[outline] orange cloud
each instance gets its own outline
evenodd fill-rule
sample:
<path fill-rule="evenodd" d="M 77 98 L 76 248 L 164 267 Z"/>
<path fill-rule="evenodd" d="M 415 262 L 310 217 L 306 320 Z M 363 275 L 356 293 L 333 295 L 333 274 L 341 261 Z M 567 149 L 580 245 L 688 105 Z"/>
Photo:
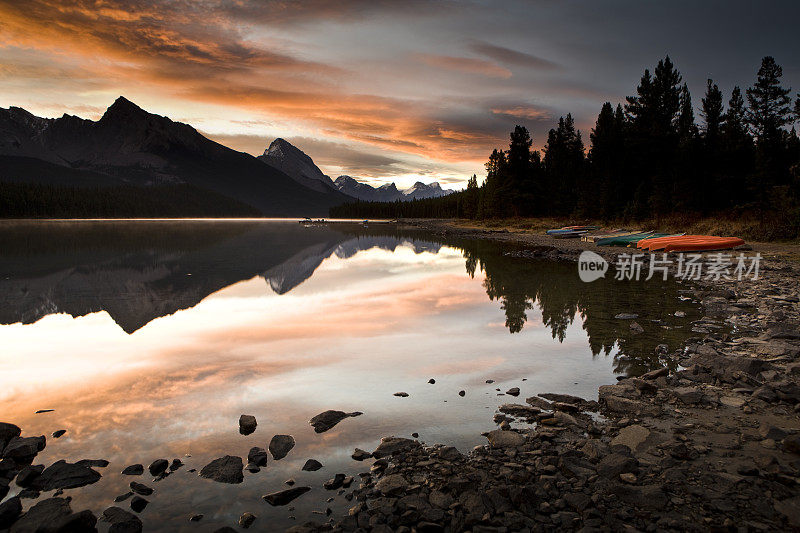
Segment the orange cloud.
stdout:
<path fill-rule="evenodd" d="M 420 54 L 416 56 L 423 62 L 432 67 L 447 69 L 470 74 L 475 74 L 492 77 L 503 78 L 509 78 L 513 74 L 509 70 L 492 62 L 480 59 L 429 54 Z"/>

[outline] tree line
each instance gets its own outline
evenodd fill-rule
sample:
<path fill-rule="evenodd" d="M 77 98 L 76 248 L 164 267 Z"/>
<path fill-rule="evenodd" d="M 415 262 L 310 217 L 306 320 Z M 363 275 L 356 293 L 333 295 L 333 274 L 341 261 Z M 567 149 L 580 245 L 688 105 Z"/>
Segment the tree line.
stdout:
<path fill-rule="evenodd" d="M 249 217 L 258 217 L 262 214 L 257 209 L 222 195 L 186 184 L 168 185 L 146 187 L 130 186 L 84 187 L 0 182 L 0 218 L 151 218 L 222 217 L 234 216 Z"/>
<path fill-rule="evenodd" d="M 728 96 L 709 78 L 699 105 L 700 124 L 696 119 L 692 95 L 678 70 L 667 55 L 652 71 L 645 69 L 634 94 L 615 106 L 605 102 L 589 135 L 588 149 L 570 113 L 559 119 L 557 126 L 549 130 L 543 151 L 533 150 L 530 132 L 522 125 L 512 130 L 508 149 L 494 149 L 485 165 L 487 174 L 481 185 L 473 174 L 465 190 L 442 198 L 404 202 L 371 203 L 355 202 L 332 208 L 330 214 L 339 217 L 453 217 L 479 219 L 525 216 L 547 216 L 639 220 L 679 213 L 704 215 L 748 213 L 763 217 L 779 217 L 789 233 L 795 236 L 800 228 L 800 140 L 792 123 L 800 120 L 800 94 L 792 104 L 791 89 L 781 86 L 782 69 L 771 56 L 763 58 L 754 84 L 743 92 L 737 85 Z"/>

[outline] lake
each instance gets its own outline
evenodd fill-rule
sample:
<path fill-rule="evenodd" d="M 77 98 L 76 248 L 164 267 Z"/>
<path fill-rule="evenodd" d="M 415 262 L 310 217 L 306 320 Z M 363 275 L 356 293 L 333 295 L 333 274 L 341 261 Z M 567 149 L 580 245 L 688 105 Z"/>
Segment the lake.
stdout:
<path fill-rule="evenodd" d="M 660 366 L 658 345 L 666 342 L 671 351 L 692 334 L 690 322 L 702 316 L 699 307 L 676 282 L 580 281 L 575 263 L 516 258 L 514 246 L 379 225 L 302 226 L 295 221 L 156 221 L 2 222 L 0 231 L 0 421 L 18 424 L 26 435 L 47 435 L 47 446 L 33 462 L 48 465 L 57 460 L 107 459 L 100 482 L 64 492 L 73 497 L 72 510 L 92 509 L 98 516 L 134 479 L 156 488 L 141 516 L 146 531 L 212 530 L 235 525 L 245 510 L 259 516 L 253 529 L 282 529 L 311 520 L 324 521 L 327 507 L 337 516 L 353 505 L 341 495 L 321 486 L 338 472 L 356 476 L 370 467 L 349 458 L 355 447 L 373 451 L 382 436 L 419 434 L 420 441 L 453 445 L 463 452 L 486 442 L 480 433 L 495 428 L 492 419 L 498 406 L 544 392 L 562 392 L 596 400 L 598 386 Z M 274 434 L 293 434 L 297 444 L 288 455 L 236 484 L 219 484 L 191 472 L 224 455 L 246 456 L 252 446 L 266 446 Z M 129 463 L 149 464 L 157 458 L 180 458 L 186 465 L 161 481 L 118 474 Z M 283 489 L 290 478 L 313 489 L 286 507 L 270 507 L 260 496 Z M 315 433 L 307 420 L 326 409 L 364 412 L 323 433 Z M 239 415 L 255 415 L 259 427 L 249 436 L 238 434 Z M 637 335 L 619 313 L 637 313 L 644 332 Z M 325 467 L 313 473 L 300 470 L 308 458 L 318 459 Z M 512 386 L 522 389 L 519 398 L 501 394 Z M 204 514 L 201 524 L 188 522 L 193 514 Z M 49 436 L 58 429 L 67 429 L 59 440 Z"/>

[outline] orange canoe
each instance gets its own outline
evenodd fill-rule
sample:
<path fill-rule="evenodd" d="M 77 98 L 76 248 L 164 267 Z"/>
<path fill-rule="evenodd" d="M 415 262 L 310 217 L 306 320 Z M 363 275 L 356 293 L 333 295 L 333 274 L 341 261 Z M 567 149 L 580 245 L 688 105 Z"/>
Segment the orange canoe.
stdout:
<path fill-rule="evenodd" d="M 733 237 L 722 237 L 702 235 L 684 235 L 646 240 L 638 243 L 639 248 L 651 251 L 692 251 L 721 250 L 733 248 L 741 245 L 745 242 L 741 239 Z"/>
<path fill-rule="evenodd" d="M 744 240 L 732 237 L 719 237 L 719 238 L 678 241 L 666 244 L 663 250 L 667 252 L 674 251 L 698 251 L 727 250 L 745 244 Z"/>

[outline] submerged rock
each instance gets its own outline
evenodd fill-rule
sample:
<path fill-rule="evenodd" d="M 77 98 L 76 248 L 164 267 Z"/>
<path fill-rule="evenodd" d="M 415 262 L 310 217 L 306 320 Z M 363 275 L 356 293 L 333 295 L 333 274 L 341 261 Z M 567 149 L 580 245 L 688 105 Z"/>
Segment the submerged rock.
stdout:
<path fill-rule="evenodd" d="M 372 455 L 372 454 L 366 451 L 359 448 L 356 448 L 351 456 L 353 460 L 361 461 L 365 460 L 373 456 Z"/>
<path fill-rule="evenodd" d="M 409 395 L 408 393 L 404 392 L 397 392 L 393 394 L 393 395 L 397 397 L 408 397 Z"/>
<path fill-rule="evenodd" d="M 317 471 L 323 467 L 322 463 L 314 459 L 308 459 L 301 469 L 304 471 Z"/>
<path fill-rule="evenodd" d="M 337 473 L 334 478 L 327 481 L 323 484 L 323 487 L 328 490 L 334 490 L 339 489 L 342 485 L 346 477 L 345 474 Z"/>
<path fill-rule="evenodd" d="M 315 432 L 320 433 L 330 430 L 332 428 L 344 419 L 350 417 L 355 417 L 364 414 L 360 412 L 351 412 L 349 413 L 341 411 L 329 410 L 315 416 L 308 421 L 314 428 Z"/>
<path fill-rule="evenodd" d="M 311 490 L 312 487 L 302 486 L 300 487 L 296 487 L 268 494 L 262 497 L 266 502 L 273 506 L 284 506 L 303 494 Z"/>
<path fill-rule="evenodd" d="M 68 463 L 64 460 L 60 460 L 45 469 L 31 484 L 31 488 L 42 491 L 47 491 L 61 489 L 75 488 L 95 483 L 102 477 L 98 472 L 85 465 Z"/>
<path fill-rule="evenodd" d="M 517 387 L 512 387 L 506 391 L 506 394 L 513 396 L 518 396 L 520 393 L 520 389 Z"/>
<path fill-rule="evenodd" d="M 157 459 L 151 463 L 148 469 L 152 476 L 157 477 L 165 472 L 169 466 L 169 462 L 165 459 Z"/>
<path fill-rule="evenodd" d="M 135 464 L 126 467 L 121 473 L 123 475 L 142 475 L 144 471 L 144 468 L 142 464 Z"/>
<path fill-rule="evenodd" d="M 239 430 L 240 434 L 245 435 L 250 435 L 255 431 L 257 426 L 257 422 L 255 417 L 251 415 L 241 414 L 239 421 Z"/>
<path fill-rule="evenodd" d="M 243 462 L 241 457 L 228 455 L 223 457 L 215 459 L 201 470 L 199 476 L 205 478 L 210 479 L 214 481 L 222 483 L 237 484 L 243 482 Z"/>
<path fill-rule="evenodd" d="M 275 435 L 271 440 L 268 447 L 270 452 L 275 460 L 279 460 L 285 457 L 295 445 L 295 439 L 290 435 Z"/>
<path fill-rule="evenodd" d="M 52 433 L 52 437 L 57 439 L 64 435 L 66 432 L 66 430 L 65 429 L 61 429 Z"/>
<path fill-rule="evenodd" d="M 267 465 L 268 457 L 267 451 L 263 448 L 259 447 L 254 447 L 250 449 L 247 457 L 248 463 L 258 467 L 263 467 Z"/>
<path fill-rule="evenodd" d="M 134 496 L 130 502 L 130 506 L 133 511 L 137 513 L 141 513 L 146 507 L 149 503 L 149 501 L 139 496 Z"/>
<path fill-rule="evenodd" d="M 146 496 L 150 495 L 155 491 L 152 488 L 140 483 L 134 481 L 130 483 L 130 487 L 133 492 L 140 495 Z"/>
<path fill-rule="evenodd" d="M 241 528 L 246 529 L 250 527 L 255 521 L 257 517 L 253 513 L 246 512 L 241 515 L 239 519 L 238 524 Z"/>

